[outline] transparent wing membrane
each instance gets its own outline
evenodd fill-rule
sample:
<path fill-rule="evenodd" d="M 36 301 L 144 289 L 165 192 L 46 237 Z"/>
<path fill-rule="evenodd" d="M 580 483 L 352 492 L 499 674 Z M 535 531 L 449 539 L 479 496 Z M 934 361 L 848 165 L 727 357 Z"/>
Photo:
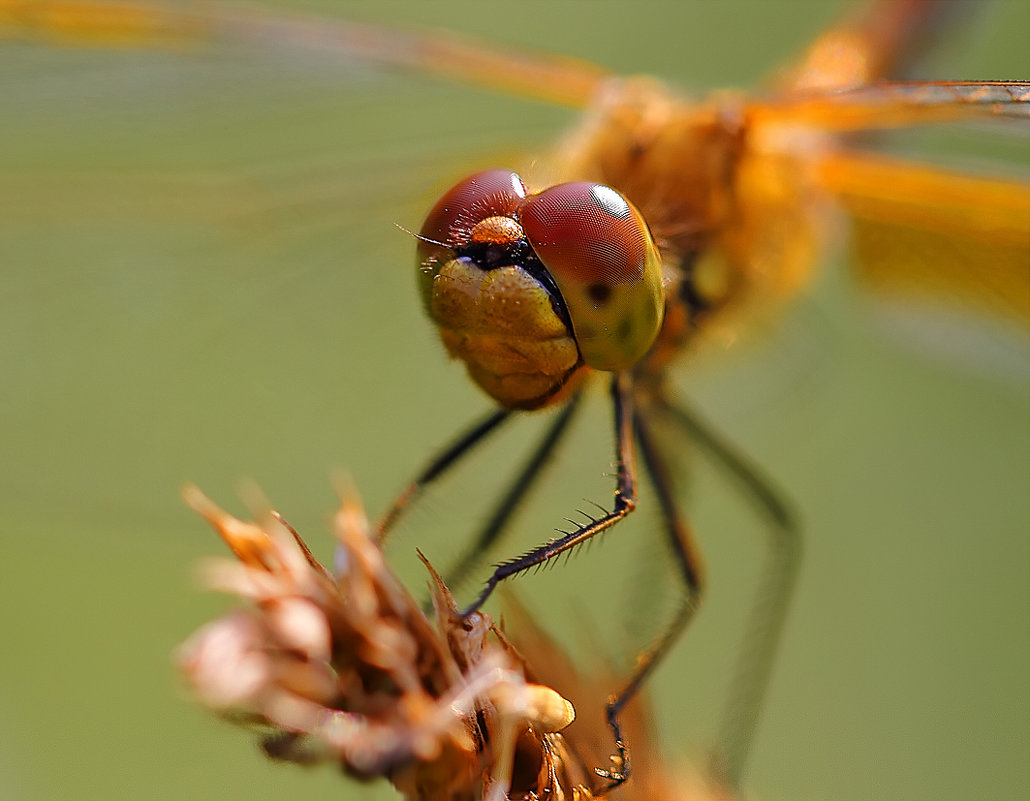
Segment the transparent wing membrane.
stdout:
<path fill-rule="evenodd" d="M 781 123 L 793 125 L 810 125 L 821 130 L 842 132 L 879 129 L 986 118 L 1030 120 L 1030 82 L 1020 81 L 926 82 L 882 83 L 834 92 L 804 93 L 754 105 L 750 110 L 756 123 Z"/>
<path fill-rule="evenodd" d="M 571 58 L 540 53 L 518 53 L 482 46 L 461 37 L 438 33 L 427 34 L 329 18 L 250 7 L 201 3 L 176 5 L 166 4 L 51 2 L 44 0 L 0 0 L 0 37 L 78 46 L 167 47 L 212 46 L 231 44 L 322 53 L 372 66 L 416 72 L 460 83 L 469 83 L 566 105 L 585 106 L 607 74 L 600 68 Z"/>

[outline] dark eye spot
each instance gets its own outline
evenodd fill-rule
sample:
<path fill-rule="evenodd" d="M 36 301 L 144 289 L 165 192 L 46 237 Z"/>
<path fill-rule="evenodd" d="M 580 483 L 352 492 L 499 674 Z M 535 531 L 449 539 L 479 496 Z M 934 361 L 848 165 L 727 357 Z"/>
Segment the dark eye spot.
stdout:
<path fill-rule="evenodd" d="M 616 341 L 622 343 L 628 342 L 633 334 L 632 325 L 632 321 L 624 316 L 616 327 Z"/>
<path fill-rule="evenodd" d="M 595 282 L 587 285 L 587 295 L 595 307 L 606 305 L 611 298 L 612 290 L 610 285 L 599 282 Z"/>

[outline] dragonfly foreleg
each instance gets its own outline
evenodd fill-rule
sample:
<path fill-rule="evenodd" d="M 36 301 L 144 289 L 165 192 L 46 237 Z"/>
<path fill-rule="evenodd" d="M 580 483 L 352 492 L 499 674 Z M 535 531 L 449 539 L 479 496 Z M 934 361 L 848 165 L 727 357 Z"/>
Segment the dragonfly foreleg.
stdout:
<path fill-rule="evenodd" d="M 632 380 L 629 373 L 618 373 L 613 377 L 611 389 L 613 400 L 617 464 L 617 479 L 612 510 L 581 527 L 552 540 L 518 557 L 497 566 L 477 598 L 463 613 L 466 617 L 480 608 L 499 583 L 512 576 L 545 563 L 555 557 L 566 552 L 612 526 L 632 511 L 636 505 L 636 479 L 633 465 L 632 408 Z"/>
<path fill-rule="evenodd" d="M 455 566 L 444 574 L 445 583 L 453 589 L 460 585 L 483 556 L 499 539 L 519 506 L 528 496 L 551 456 L 562 440 L 579 405 L 583 394 L 577 392 L 564 406 L 550 424 L 539 443 L 509 487 L 475 540 L 460 556 Z"/>
<path fill-rule="evenodd" d="M 512 410 L 498 409 L 487 416 L 463 433 L 429 462 L 423 470 L 397 497 L 389 509 L 380 520 L 376 529 L 377 542 L 382 546 L 388 534 L 403 513 L 426 486 L 441 476 L 461 458 L 482 442 L 513 414 Z"/>

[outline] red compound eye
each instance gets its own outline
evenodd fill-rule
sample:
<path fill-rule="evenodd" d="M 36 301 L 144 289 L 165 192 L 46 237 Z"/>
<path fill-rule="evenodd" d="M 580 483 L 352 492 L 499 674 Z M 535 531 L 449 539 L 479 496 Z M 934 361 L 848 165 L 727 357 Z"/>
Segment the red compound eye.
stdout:
<path fill-rule="evenodd" d="M 452 248 L 461 247 L 468 244 L 472 236 L 472 230 L 476 224 L 490 217 L 514 217 L 517 210 L 525 200 L 527 191 L 520 177 L 512 171 L 498 169 L 484 171 L 473 175 L 456 184 L 440 198 L 429 213 L 420 231 L 421 236 Z M 420 246 L 420 259 L 424 255 Z"/>
<path fill-rule="evenodd" d="M 536 253 L 556 279 L 560 272 L 581 283 L 596 282 L 616 284 L 640 281 L 653 248 L 653 243 L 643 219 L 621 194 L 606 186 L 585 182 L 557 185 L 529 198 L 523 205 L 519 218 Z"/>
<path fill-rule="evenodd" d="M 525 200 L 527 191 L 520 177 L 511 170 L 495 169 L 480 172 L 463 179 L 443 194 L 430 211 L 421 227 L 417 250 L 417 256 L 420 290 L 425 308 L 431 314 L 433 283 L 438 271 L 456 256 L 456 251 L 469 245 L 478 226 L 478 232 L 510 238 L 514 236 L 521 238 L 522 232 L 514 218 L 518 209 Z"/>
<path fill-rule="evenodd" d="M 661 266 L 658 250 L 641 215 L 622 195 L 607 186 L 586 182 L 558 185 L 526 199 L 517 215 L 535 253 L 554 279 L 569 310 L 576 338 L 586 363 L 597 369 L 618 370 L 631 366 L 644 355 L 656 337 L 661 324 L 664 302 Z"/>

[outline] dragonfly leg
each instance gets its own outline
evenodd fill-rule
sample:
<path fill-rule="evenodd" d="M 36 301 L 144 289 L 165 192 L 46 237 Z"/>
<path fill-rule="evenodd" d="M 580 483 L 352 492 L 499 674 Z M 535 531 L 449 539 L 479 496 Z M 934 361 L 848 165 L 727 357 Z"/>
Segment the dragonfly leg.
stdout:
<path fill-rule="evenodd" d="M 478 597 L 463 613 L 466 617 L 479 609 L 499 583 L 507 578 L 544 563 L 557 556 L 566 552 L 612 526 L 636 508 L 636 479 L 633 464 L 633 434 L 632 379 L 628 373 L 619 373 L 613 377 L 611 388 L 613 401 L 617 472 L 616 487 L 611 511 L 574 531 L 566 533 L 521 556 L 497 566 Z M 617 753 L 612 760 L 619 768 L 610 771 L 596 770 L 612 787 L 622 783 L 629 777 L 630 763 L 629 751 L 623 739 L 618 718 L 619 707 L 614 709 L 610 703 L 608 711 L 608 722 L 613 734 Z"/>
<path fill-rule="evenodd" d="M 376 538 L 380 546 L 384 543 L 389 533 L 400 517 L 426 486 L 441 476 L 461 458 L 482 442 L 513 414 L 512 410 L 500 409 L 491 413 L 462 434 L 429 462 L 418 476 L 402 490 L 377 525 Z"/>
<path fill-rule="evenodd" d="M 636 505 L 636 482 L 632 459 L 632 380 L 628 373 L 619 373 L 613 377 L 611 390 L 613 399 L 617 457 L 617 480 L 612 510 L 574 531 L 566 533 L 518 557 L 498 565 L 473 603 L 462 614 L 468 616 L 480 608 L 500 582 L 512 576 L 544 563 L 561 554 L 579 545 L 612 526 L 632 511 Z"/>
<path fill-rule="evenodd" d="M 800 526 L 788 505 L 781 496 L 735 448 L 720 437 L 690 410 L 660 398 L 660 410 L 681 428 L 695 444 L 705 451 L 755 506 L 767 524 L 769 551 L 745 630 L 730 688 L 729 698 L 719 738 L 721 744 L 714 772 L 731 787 L 739 785 L 756 730 L 764 697 L 768 687 L 775 655 L 781 638 L 791 597 L 798 573 L 802 551 Z"/>
<path fill-rule="evenodd" d="M 555 417 L 537 446 L 513 481 L 473 543 L 459 558 L 455 565 L 444 574 L 445 583 L 453 590 L 462 583 L 483 556 L 498 540 L 517 509 L 529 494 L 536 481 L 542 474 L 547 462 L 563 438 L 582 398 L 582 393 L 575 393 Z"/>
<path fill-rule="evenodd" d="M 611 788 L 627 780 L 630 770 L 628 751 L 623 744 L 619 717 L 625 705 L 637 694 L 645 681 L 670 650 L 700 607 L 704 586 L 704 570 L 693 529 L 680 511 L 675 495 L 668 468 L 643 417 L 635 413 L 633 420 L 633 427 L 645 469 L 657 495 L 666 532 L 684 588 L 684 592 L 678 612 L 665 630 L 650 647 L 637 656 L 633 672 L 623 687 L 609 699 L 606 711 L 607 719 L 615 737 L 622 763 L 618 771 L 596 770 L 597 775 L 608 781 Z"/>

